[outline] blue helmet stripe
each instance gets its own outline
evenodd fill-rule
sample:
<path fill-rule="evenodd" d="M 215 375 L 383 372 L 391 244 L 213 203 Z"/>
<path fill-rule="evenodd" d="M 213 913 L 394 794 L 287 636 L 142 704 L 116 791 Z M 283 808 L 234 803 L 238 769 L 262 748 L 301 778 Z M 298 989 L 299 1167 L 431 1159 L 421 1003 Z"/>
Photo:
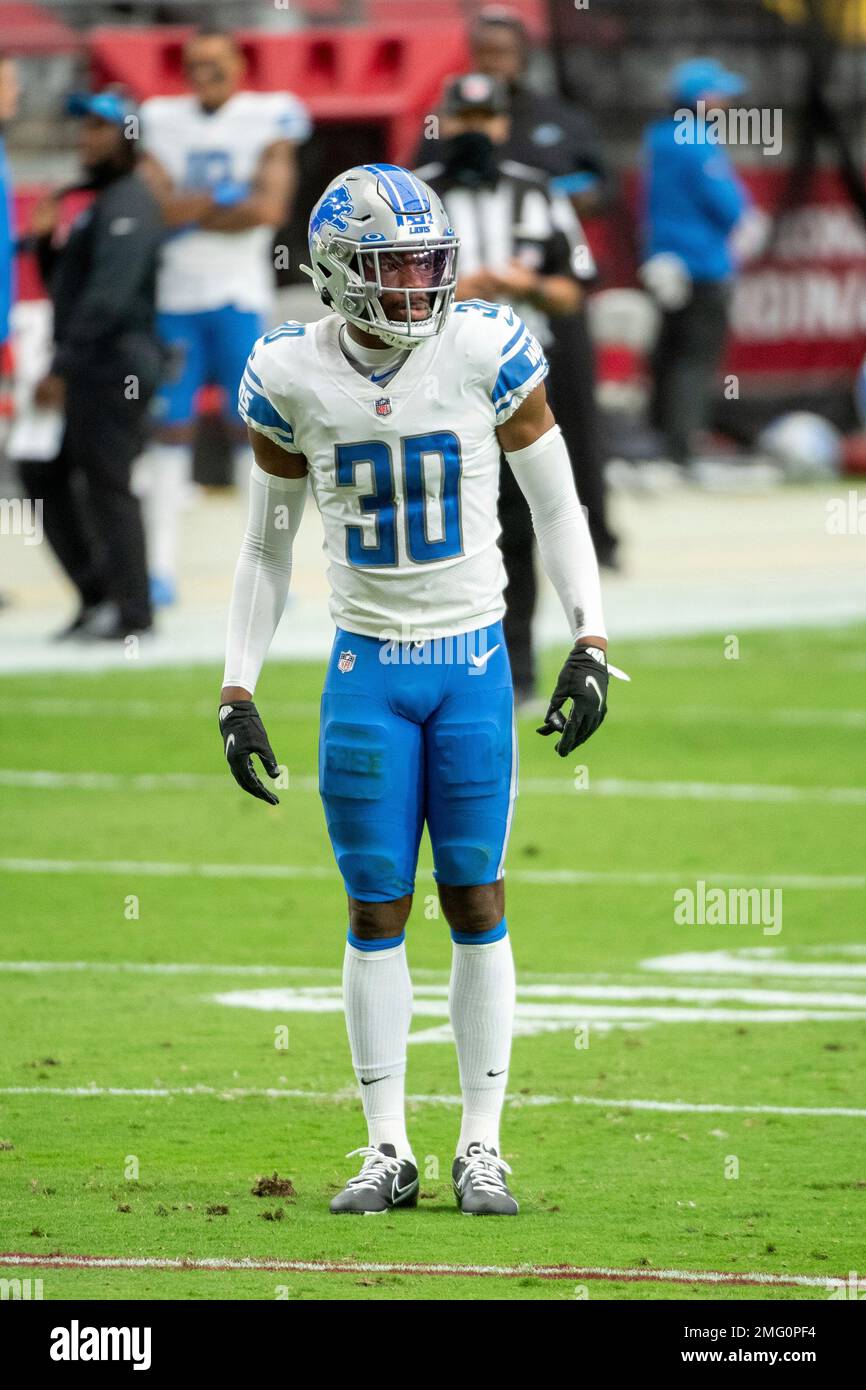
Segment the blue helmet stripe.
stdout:
<path fill-rule="evenodd" d="M 429 199 L 422 185 L 411 173 L 403 167 L 389 164 L 371 164 L 363 166 L 366 170 L 376 175 L 382 184 L 388 196 L 389 203 L 394 211 L 406 213 L 422 213 L 430 210 Z"/>

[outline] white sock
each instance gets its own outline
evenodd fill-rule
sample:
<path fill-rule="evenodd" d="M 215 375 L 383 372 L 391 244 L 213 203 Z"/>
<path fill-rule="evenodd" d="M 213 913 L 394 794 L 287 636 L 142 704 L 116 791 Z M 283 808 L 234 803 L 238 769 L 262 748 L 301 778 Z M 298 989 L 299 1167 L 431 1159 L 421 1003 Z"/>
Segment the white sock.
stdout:
<path fill-rule="evenodd" d="M 508 933 L 493 942 L 465 944 L 454 939 L 449 995 L 449 1013 L 456 1042 L 463 1101 L 463 1112 L 457 1154 L 465 1154 L 470 1144 L 480 1142 L 499 1151 L 499 1123 L 507 1085 L 515 1002 L 515 972 Z"/>
<path fill-rule="evenodd" d="M 412 1010 L 412 990 L 404 942 L 382 949 L 360 950 L 347 942 L 343 970 L 343 999 L 352 1060 L 360 1085 L 363 1108 L 368 1127 L 370 1145 L 393 1144 L 397 1157 L 413 1157 L 405 1126 L 405 1079 L 408 1036 Z"/>
<path fill-rule="evenodd" d="M 147 536 L 148 562 L 150 573 L 166 579 L 174 579 L 177 571 L 177 557 L 180 514 L 187 500 L 192 474 L 192 452 L 188 445 L 154 443 L 147 450 L 141 460 L 145 491 L 144 513 Z"/>

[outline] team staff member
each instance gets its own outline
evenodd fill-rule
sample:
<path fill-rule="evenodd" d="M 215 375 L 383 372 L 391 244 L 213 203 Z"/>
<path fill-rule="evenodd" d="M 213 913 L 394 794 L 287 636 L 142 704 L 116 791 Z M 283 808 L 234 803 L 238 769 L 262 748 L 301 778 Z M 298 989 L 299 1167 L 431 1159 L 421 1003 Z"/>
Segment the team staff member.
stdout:
<path fill-rule="evenodd" d="M 605 201 L 610 183 L 593 122 L 585 112 L 563 99 L 534 92 L 524 81 L 530 52 L 529 37 L 520 16 L 506 7 L 491 6 L 481 10 L 469 32 L 471 69 L 502 82 L 506 88 L 510 121 L 508 135 L 499 151 L 500 156 L 546 172 L 554 191 L 569 197 L 578 215 L 592 214 Z M 581 499 L 587 510 L 589 526 L 599 563 L 612 568 L 617 565 L 617 542 L 608 525 L 599 414 L 595 396 L 595 354 L 584 304 L 576 313 L 557 317 L 551 325 L 560 356 L 572 362 L 570 385 L 573 425 L 569 438 L 569 450 Z M 421 140 L 414 159 L 419 165 L 442 159 L 442 140 Z"/>
<path fill-rule="evenodd" d="M 130 489 L 131 464 L 142 447 L 147 407 L 158 382 L 162 356 L 155 330 L 155 280 L 163 226 L 156 200 L 136 174 L 135 112 L 118 92 L 72 98 L 70 112 L 81 117 L 80 151 L 85 188 L 95 193 L 93 204 L 76 220 L 64 245 L 56 245 L 59 198 L 46 198 L 36 210 L 33 230 L 39 237 L 40 261 L 54 306 L 55 353 L 50 373 L 36 386 L 36 405 L 65 410 L 65 429 L 59 454 L 53 463 L 21 464 L 22 479 L 29 494 L 42 499 L 45 533 L 80 597 L 80 610 L 67 633 L 90 639 L 119 639 L 152 626 L 142 521 L 138 502 Z"/>
<path fill-rule="evenodd" d="M 697 432 L 706 427 L 713 376 L 722 356 L 727 331 L 730 287 L 735 271 L 730 236 L 749 208 L 748 197 L 724 148 L 701 138 L 700 126 L 708 112 L 724 109 L 745 87 L 744 80 L 711 59 L 693 59 L 679 65 L 672 74 L 669 88 L 673 106 L 670 113 L 647 128 L 644 145 L 645 181 L 645 261 L 642 271 L 645 284 L 655 294 L 663 315 L 654 355 L 654 393 L 651 409 L 652 422 L 665 439 L 670 459 L 683 466 L 691 462 Z M 690 128 L 683 120 L 691 112 Z"/>
<path fill-rule="evenodd" d="M 491 6 L 481 10 L 469 32 L 470 69 L 501 81 L 507 89 L 511 125 L 502 156 L 545 171 L 554 183 L 555 190 L 572 198 L 579 215 L 594 212 L 607 194 L 609 181 L 595 125 L 586 112 L 557 96 L 538 93 L 524 83 L 530 48 L 528 32 L 519 16 L 507 7 Z M 440 140 L 422 139 L 414 155 L 418 165 L 441 159 Z"/>
<path fill-rule="evenodd" d="M 441 122 L 443 160 L 423 167 L 418 175 L 439 194 L 461 245 L 457 300 L 478 299 L 513 304 L 546 351 L 550 365 L 547 391 L 570 452 L 580 437 L 580 423 L 574 412 L 573 363 L 563 356 L 551 326 L 561 318 L 577 313 L 583 292 L 573 269 L 578 251 L 587 251 L 580 227 L 569 200 L 551 195 L 545 174 L 500 156 L 509 136 L 508 98 L 503 84 L 479 73 L 454 79 L 445 89 Z M 500 485 L 501 544 L 507 577 L 505 630 L 517 703 L 533 696 L 535 679 L 531 626 L 536 599 L 533 530 L 529 508 L 509 468 L 503 464 Z"/>

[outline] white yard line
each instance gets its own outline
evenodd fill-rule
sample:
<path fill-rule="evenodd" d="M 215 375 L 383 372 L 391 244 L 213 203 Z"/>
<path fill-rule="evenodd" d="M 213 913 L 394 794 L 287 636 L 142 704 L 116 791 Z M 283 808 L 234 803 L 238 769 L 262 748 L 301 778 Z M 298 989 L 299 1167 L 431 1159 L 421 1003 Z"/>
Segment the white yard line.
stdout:
<path fill-rule="evenodd" d="M 866 994 L 829 990 L 815 991 L 736 986 L 708 987 L 667 984 L 621 984 L 575 983 L 570 975 L 560 982 L 518 983 L 520 1000 L 608 1000 L 615 1001 L 670 1000 L 682 1003 L 744 1003 L 866 1009 Z M 339 973 L 335 968 L 212 963 L 45 961 L 0 961 L 0 973 L 29 974 L 74 973 L 163 975 L 168 976 L 216 976 L 267 978 L 273 976 L 322 976 L 332 982 Z M 424 999 L 447 999 L 449 989 L 442 972 L 437 972 L 443 983 L 416 979 L 416 992 L 419 1002 Z M 302 987 L 303 995 L 313 1001 L 341 996 L 339 983 Z M 861 977 L 866 975 L 866 966 L 838 966 L 833 974 L 844 979 L 852 970 Z M 697 972 L 702 958 L 712 962 L 712 953 L 684 957 Z M 670 970 L 680 971 L 680 957 L 661 957 L 660 961 L 671 961 Z M 762 973 L 764 966 L 748 961 L 750 975 Z M 654 961 L 644 961 L 643 968 L 655 968 Z M 816 967 L 804 967 L 804 975 Z"/>
<path fill-rule="evenodd" d="M 16 1086 L 0 1088 L 0 1096 L 15 1097 L 49 1096 L 67 1098 L 166 1099 L 176 1097 L 208 1097 L 228 1100 L 249 1099 L 300 1100 L 316 1103 L 355 1103 L 357 1096 L 354 1086 L 331 1092 L 275 1087 L 217 1087 L 206 1085 L 179 1087 L 117 1087 L 89 1085 L 63 1087 L 41 1086 Z M 808 1118 L 847 1118 L 866 1119 L 866 1108 L 835 1106 L 829 1107 L 703 1103 L 642 1099 L 605 1098 L 592 1096 L 530 1095 L 516 1093 L 507 1095 L 506 1101 L 513 1109 L 570 1105 L 634 1111 L 679 1114 L 773 1115 Z M 459 1107 L 462 1103 L 461 1095 L 409 1094 L 406 1098 L 409 1103 Z"/>
<path fill-rule="evenodd" d="M 866 886 L 866 874 L 824 875 L 742 871 L 686 870 L 656 872 L 509 869 L 507 881 L 540 885 L 603 884 L 645 886 L 661 885 L 682 886 L 700 879 L 710 884 L 816 890 L 863 890 Z M 171 861 L 40 859 L 19 857 L 0 857 L 0 872 L 30 874 L 63 874 L 82 875 L 105 874 L 138 875 L 144 877 L 170 877 L 266 879 L 337 879 L 336 870 L 325 866 L 276 864 L 188 863 Z M 419 879 L 432 880 L 432 869 L 418 871 Z"/>
<path fill-rule="evenodd" d="M 339 1274 L 400 1274 L 412 1276 L 533 1277 L 555 1280 L 595 1280 L 709 1285 L 750 1285 L 780 1287 L 800 1287 L 832 1290 L 846 1286 L 845 1278 L 825 1275 L 783 1274 L 768 1272 L 742 1272 L 569 1265 L 465 1265 L 392 1262 L 275 1260 L 250 1257 L 238 1258 L 208 1257 L 199 1259 L 138 1256 L 102 1256 L 85 1254 L 53 1255 L 1 1253 L 0 1266 L 17 1268 L 92 1269 L 145 1269 L 175 1271 L 243 1272 L 248 1271 Z"/>
<path fill-rule="evenodd" d="M 591 779 L 585 788 L 576 789 L 564 778 L 523 778 L 519 787 L 522 793 L 580 795 L 642 799 L 750 802 L 769 804 L 819 803 L 824 804 L 866 804 L 866 787 L 806 787 L 789 785 L 662 781 L 641 781 L 633 779 Z"/>
<path fill-rule="evenodd" d="M 215 718 L 215 703 L 209 700 L 196 701 L 95 698 L 91 699 L 45 696 L 17 699 L 0 697 L 0 713 L 49 717 L 74 718 L 111 718 L 146 719 L 172 717 L 191 722 Z M 303 701 L 275 702 L 269 706 L 269 713 L 274 719 L 317 718 L 320 706 L 318 700 Z"/>
<path fill-rule="evenodd" d="M 0 973 L 20 973 L 29 974 L 83 972 L 106 973 L 121 973 L 174 976 L 215 975 L 267 977 L 275 975 L 307 975 L 324 976 L 330 980 L 339 979 L 340 971 L 337 967 L 277 966 L 250 964 L 233 965 L 222 963 L 171 963 L 92 961 L 71 960 L 63 961 L 0 961 Z"/>
<path fill-rule="evenodd" d="M 811 803 L 815 804 L 866 805 L 866 787 L 809 787 L 792 785 L 662 781 L 611 778 L 591 780 L 587 786 L 576 789 L 569 776 L 558 777 L 524 777 L 519 784 L 521 794 L 613 797 L 631 799 L 687 800 L 779 804 Z M 200 790 L 229 785 L 226 773 L 168 773 L 134 774 L 90 771 L 70 772 L 0 768 L 0 787 L 28 790 L 124 791 Z M 291 792 L 317 793 L 319 780 L 312 774 L 297 774 L 289 772 L 289 788 Z"/>
<path fill-rule="evenodd" d="M 840 729 L 866 729 L 866 710 L 856 708 L 786 707 L 772 708 L 748 706 L 741 703 L 717 706 L 696 705 L 648 707 L 620 701 L 616 711 L 616 719 L 629 722 L 698 723 L 739 723 L 813 727 L 816 723 Z M 109 718 L 148 719 L 168 716 L 193 721 L 214 717 L 215 705 L 208 701 L 105 699 L 46 697 L 0 698 L 0 713 L 65 718 Z M 274 702 L 268 705 L 267 714 L 271 720 L 319 717 L 319 700 L 304 701 Z"/>
<path fill-rule="evenodd" d="M 772 948 L 764 950 L 758 948 L 736 952 L 724 950 L 704 952 L 685 952 L 644 959 L 640 964 L 640 969 L 669 973 L 734 976 L 739 975 L 801 978 L 811 980 L 836 979 L 851 981 L 866 979 L 866 965 L 849 961 L 810 961 L 786 960 Z M 856 954 L 857 947 L 834 946 L 826 948 L 827 953 L 834 951 Z M 809 950 L 808 946 L 796 949 Z"/>
<path fill-rule="evenodd" d="M 698 705 L 650 707 L 639 703 L 629 705 L 622 700 L 617 703 L 616 717 L 624 722 L 681 723 L 699 723 L 707 725 L 727 724 L 772 725 L 783 727 L 795 727 L 851 729 L 855 730 L 866 728 L 866 710 L 812 707 L 785 708 L 758 708 L 738 702 L 719 706 Z"/>

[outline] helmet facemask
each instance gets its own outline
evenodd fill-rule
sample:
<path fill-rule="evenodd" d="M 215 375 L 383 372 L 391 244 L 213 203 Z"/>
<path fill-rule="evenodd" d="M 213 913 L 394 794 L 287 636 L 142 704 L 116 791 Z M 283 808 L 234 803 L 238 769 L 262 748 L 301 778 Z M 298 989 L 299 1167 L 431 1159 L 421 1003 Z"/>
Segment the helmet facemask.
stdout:
<path fill-rule="evenodd" d="M 346 281 L 340 311 L 349 321 L 394 346 L 411 348 L 439 333 L 455 295 L 457 239 L 428 238 L 411 244 L 399 243 L 363 247 L 349 240 L 334 237 L 329 250 L 343 264 Z"/>

